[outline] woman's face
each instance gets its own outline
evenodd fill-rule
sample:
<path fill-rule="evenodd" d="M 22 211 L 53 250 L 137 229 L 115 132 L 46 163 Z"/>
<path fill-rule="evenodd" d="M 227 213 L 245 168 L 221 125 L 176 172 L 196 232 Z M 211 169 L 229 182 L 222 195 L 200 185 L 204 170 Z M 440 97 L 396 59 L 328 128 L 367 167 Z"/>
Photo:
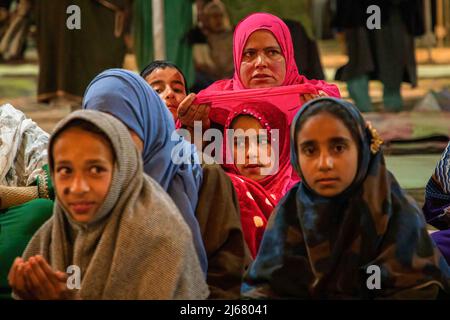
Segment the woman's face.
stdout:
<path fill-rule="evenodd" d="M 263 128 L 257 119 L 251 116 L 242 115 L 237 117 L 233 122 L 231 129 L 235 129 L 234 142 L 234 162 L 241 175 L 254 180 L 259 180 L 264 178 L 265 176 L 261 170 L 271 168 L 271 145 L 266 131 L 259 131 Z"/>
<path fill-rule="evenodd" d="M 187 95 L 185 87 L 185 82 L 182 75 L 177 69 L 169 67 L 163 68 L 165 69 L 160 68 L 156 69 L 145 78 L 148 84 L 157 92 L 160 97 L 165 103 L 168 108 L 172 114 L 175 121 L 178 119 L 177 112 L 178 107 L 180 103 Z"/>
<path fill-rule="evenodd" d="M 61 133 L 55 143 L 53 148 L 55 187 L 58 198 L 69 212 L 72 218 L 77 221 L 86 223 L 91 221 L 106 198 L 111 182 L 112 178 L 114 163 L 113 153 L 109 144 L 104 138 L 97 134 L 89 132 L 77 127 L 72 127 Z"/>
<path fill-rule="evenodd" d="M 354 140 L 349 130 L 341 120 L 326 112 L 322 112 L 309 118 L 297 134 L 296 138 L 298 159 L 302 174 L 307 184 L 318 194 L 325 197 L 332 197 L 341 193 L 350 186 L 356 176 L 358 164 L 358 151 L 357 144 Z"/>
<path fill-rule="evenodd" d="M 279 45 L 276 39 L 270 31 L 264 30 L 258 30 L 251 34 L 243 50 L 240 68 L 240 78 L 245 88 L 263 88 L 281 86 L 284 81 L 286 73 L 286 62 Z"/>

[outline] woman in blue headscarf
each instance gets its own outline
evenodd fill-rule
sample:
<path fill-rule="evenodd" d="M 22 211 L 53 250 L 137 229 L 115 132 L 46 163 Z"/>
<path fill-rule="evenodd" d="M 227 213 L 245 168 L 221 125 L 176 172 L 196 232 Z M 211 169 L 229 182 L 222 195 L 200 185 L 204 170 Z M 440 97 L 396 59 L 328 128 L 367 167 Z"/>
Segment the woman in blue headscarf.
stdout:
<path fill-rule="evenodd" d="M 446 262 L 428 234 L 423 216 L 414 201 L 404 193 L 391 173 L 387 170 L 380 147 L 382 142 L 375 130 L 364 121 L 356 106 L 342 100 L 327 97 L 314 100 L 304 105 L 291 125 L 291 163 L 302 179 L 280 202 L 270 219 L 256 259 L 245 277 L 241 294 L 251 298 L 274 298 L 341 299 L 357 298 L 420 299 L 435 298 L 441 290 L 448 290 L 450 271 Z"/>
<path fill-rule="evenodd" d="M 144 163 L 144 172 L 156 180 L 171 197 L 181 212 L 192 233 L 195 246 L 204 274 L 207 270 L 207 258 L 201 235 L 199 226 L 194 213 L 197 205 L 199 191 L 202 180 L 202 172 L 195 146 L 187 142 L 176 133 L 172 117 L 166 106 L 159 97 L 140 76 L 129 71 L 121 69 L 110 69 L 99 74 L 89 85 L 85 93 L 83 101 L 83 108 L 97 110 L 111 114 L 123 122 L 128 128 L 137 146 L 141 149 Z"/>

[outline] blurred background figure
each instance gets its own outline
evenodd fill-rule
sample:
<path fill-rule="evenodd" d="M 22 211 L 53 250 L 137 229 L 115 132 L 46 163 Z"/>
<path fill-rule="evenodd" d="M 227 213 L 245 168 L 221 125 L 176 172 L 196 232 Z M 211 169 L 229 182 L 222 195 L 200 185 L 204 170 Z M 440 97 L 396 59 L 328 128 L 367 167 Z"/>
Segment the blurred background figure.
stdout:
<path fill-rule="evenodd" d="M 162 49 L 154 47 L 153 16 L 152 0 L 133 0 L 133 9 L 132 13 L 133 27 L 133 45 L 137 63 L 137 70 L 143 70 L 152 60 L 167 60 L 172 62 L 178 66 L 183 72 L 187 80 L 188 87 L 192 86 L 194 79 L 194 65 L 192 55 L 192 47 L 188 44 L 187 34 L 193 25 L 193 1 L 189 0 L 165 0 L 160 2 L 163 6 L 164 14 L 160 19 L 163 23 L 162 30 L 159 31 L 159 36 L 163 36 L 164 40 L 164 49 L 165 55 L 159 56 L 155 56 L 155 49 Z"/>
<path fill-rule="evenodd" d="M 193 49 L 193 55 L 195 70 L 195 81 L 191 91 L 197 92 L 205 88 L 217 80 L 231 77 L 234 71 L 233 64 L 233 33 L 227 11 L 223 3 L 219 0 L 214 0 L 206 3 L 201 9 L 201 14 L 198 15 L 199 24 L 191 30 L 188 37 Z"/>
<path fill-rule="evenodd" d="M 26 49 L 28 32 L 31 24 L 31 20 L 29 15 L 31 7 L 31 2 L 27 0 L 14 1 L 10 0 L 0 0 L 0 61 L 15 62 L 23 61 L 25 51 Z"/>
<path fill-rule="evenodd" d="M 0 39 L 3 39 L 4 35 L 6 32 L 10 18 L 10 6 L 12 2 L 12 0 L 0 0 Z"/>
<path fill-rule="evenodd" d="M 4 33 L 4 29 L 6 25 L 7 27 L 7 21 L 9 17 L 9 8 L 12 1 L 13 0 L 0 0 L 0 38 Z"/>
<path fill-rule="evenodd" d="M 80 107 L 82 97 L 89 82 L 100 72 L 109 68 L 122 67 L 126 50 L 124 38 L 129 0 L 61 0 L 57 1 L 51 0 L 32 1 L 33 11 L 37 28 L 37 45 L 39 60 L 38 102 L 61 104 L 72 104 L 72 109 Z M 72 30 L 65 26 L 70 14 L 65 12 L 70 5 L 76 5 L 80 8 L 81 28 Z"/>
<path fill-rule="evenodd" d="M 369 80 L 380 80 L 383 84 L 383 96 L 384 110 L 396 112 L 402 110 L 403 103 L 400 91 L 402 82 L 409 82 L 414 88 L 417 84 L 417 73 L 414 41 L 414 37 L 424 34 L 423 1 L 419 0 L 410 1 L 402 0 L 336 0 L 336 9 L 334 23 L 336 28 L 342 33 L 345 40 L 347 53 L 349 60 L 347 64 L 337 70 L 335 79 L 347 82 L 349 94 L 355 103 L 362 112 L 373 111 L 371 100 L 369 94 Z M 380 9 L 381 29 L 369 29 L 366 22 L 370 16 L 366 11 L 370 5 L 377 5 Z"/>
<path fill-rule="evenodd" d="M 335 3 L 331 0 L 316 0 L 312 2 L 312 14 L 313 28 L 315 39 L 322 40 L 326 39 L 328 40 L 333 38 L 333 34 L 331 26 L 332 14 L 332 6 Z"/>

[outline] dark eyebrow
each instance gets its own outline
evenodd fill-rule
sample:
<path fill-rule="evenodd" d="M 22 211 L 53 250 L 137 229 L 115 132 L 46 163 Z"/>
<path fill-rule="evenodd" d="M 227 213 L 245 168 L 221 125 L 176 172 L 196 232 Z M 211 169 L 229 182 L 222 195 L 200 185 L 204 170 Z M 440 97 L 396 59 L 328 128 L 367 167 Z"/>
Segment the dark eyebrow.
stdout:
<path fill-rule="evenodd" d="M 264 50 L 269 50 L 274 49 L 281 50 L 281 47 L 277 46 L 272 46 L 264 48 Z"/>
<path fill-rule="evenodd" d="M 98 159 L 89 159 L 85 162 L 88 164 L 104 164 L 108 162 L 106 160 Z M 57 165 L 71 165 L 72 163 L 71 161 L 67 160 L 63 160 L 55 163 Z"/>
<path fill-rule="evenodd" d="M 351 140 L 347 138 L 343 137 L 334 137 L 329 140 L 330 142 L 335 144 L 338 143 L 348 143 L 346 144 L 350 143 Z"/>
<path fill-rule="evenodd" d="M 299 143 L 299 146 L 303 147 L 315 145 L 316 143 L 316 141 L 312 140 L 306 140 L 306 141 Z"/>
<path fill-rule="evenodd" d="M 104 164 L 109 163 L 105 160 L 99 159 L 89 159 L 85 162 L 90 165 L 95 164 Z"/>
<path fill-rule="evenodd" d="M 276 50 L 280 50 L 281 52 L 281 47 L 279 46 L 271 46 L 263 48 L 263 50 L 271 50 L 275 49 Z M 244 49 L 243 52 L 243 53 L 247 52 L 256 51 L 258 50 L 255 48 L 246 48 L 248 49 Z"/>
<path fill-rule="evenodd" d="M 71 162 L 67 160 L 63 160 L 61 161 L 55 162 L 55 165 L 71 165 Z"/>
<path fill-rule="evenodd" d="M 156 80 L 150 83 L 151 86 L 156 85 L 163 85 L 165 84 L 164 81 L 160 80 Z"/>
<path fill-rule="evenodd" d="M 178 84 L 184 87 L 186 85 L 184 83 L 178 80 L 175 80 L 170 83 Z"/>

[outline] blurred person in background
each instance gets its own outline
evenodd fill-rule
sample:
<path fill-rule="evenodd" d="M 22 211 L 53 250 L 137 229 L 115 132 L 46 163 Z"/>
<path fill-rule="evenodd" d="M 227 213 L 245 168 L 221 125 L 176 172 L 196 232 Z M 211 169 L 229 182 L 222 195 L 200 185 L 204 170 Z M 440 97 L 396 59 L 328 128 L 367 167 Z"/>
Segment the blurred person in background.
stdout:
<path fill-rule="evenodd" d="M 366 112 L 373 111 L 372 105 L 369 94 L 369 80 L 380 80 L 383 84 L 383 102 L 385 111 L 397 112 L 402 110 L 403 103 L 400 91 L 402 81 L 410 83 L 414 88 L 417 84 L 417 71 L 415 55 L 414 37 L 424 33 L 423 12 L 423 5 L 422 0 L 407 1 L 403 0 L 369 0 L 337 0 L 334 24 L 343 34 L 346 42 L 346 49 L 349 60 L 347 64 L 337 70 L 335 80 L 346 81 L 350 96 L 361 111 Z M 365 13 L 370 5 L 377 5 L 380 9 L 381 29 L 369 29 L 367 23 L 371 14 Z"/>
<path fill-rule="evenodd" d="M 75 109 L 81 106 L 82 97 L 88 84 L 97 74 L 106 69 L 117 67 L 122 67 L 126 49 L 124 34 L 127 27 L 128 6 L 132 3 L 128 0 L 79 0 L 75 1 L 63 0 L 59 1 L 49 0 L 33 1 L 33 13 L 35 17 L 37 28 L 37 44 L 39 59 L 38 102 L 66 105 L 70 104 Z M 68 29 L 68 20 L 76 18 L 76 11 L 66 12 L 71 5 L 78 5 L 81 20 L 80 29 Z"/>
<path fill-rule="evenodd" d="M 197 92 L 205 88 L 217 80 L 231 77 L 234 71 L 233 62 L 233 31 L 230 24 L 229 16 L 223 3 L 219 0 L 214 0 L 205 4 L 202 8 L 202 13 L 198 15 L 200 24 L 189 32 L 189 42 L 192 44 L 195 69 L 195 81 L 191 91 Z"/>
<path fill-rule="evenodd" d="M 163 19 L 164 23 L 165 49 L 165 59 L 174 63 L 183 71 L 189 89 L 194 81 L 194 66 L 192 52 L 192 46 L 188 43 L 187 34 L 192 27 L 193 23 L 193 0 L 164 0 L 164 15 Z M 133 0 L 133 9 L 132 13 L 133 27 L 133 45 L 135 50 L 136 58 L 139 70 L 143 70 L 150 62 L 160 57 L 155 57 L 154 52 L 153 26 L 152 9 L 152 1 L 146 0 Z"/>
<path fill-rule="evenodd" d="M 25 51 L 27 46 L 27 39 L 31 24 L 31 19 L 30 14 L 31 4 L 30 0 L 10 1 L 12 0 L 0 0 L 0 61 L 11 62 L 17 62 L 23 60 Z"/>

